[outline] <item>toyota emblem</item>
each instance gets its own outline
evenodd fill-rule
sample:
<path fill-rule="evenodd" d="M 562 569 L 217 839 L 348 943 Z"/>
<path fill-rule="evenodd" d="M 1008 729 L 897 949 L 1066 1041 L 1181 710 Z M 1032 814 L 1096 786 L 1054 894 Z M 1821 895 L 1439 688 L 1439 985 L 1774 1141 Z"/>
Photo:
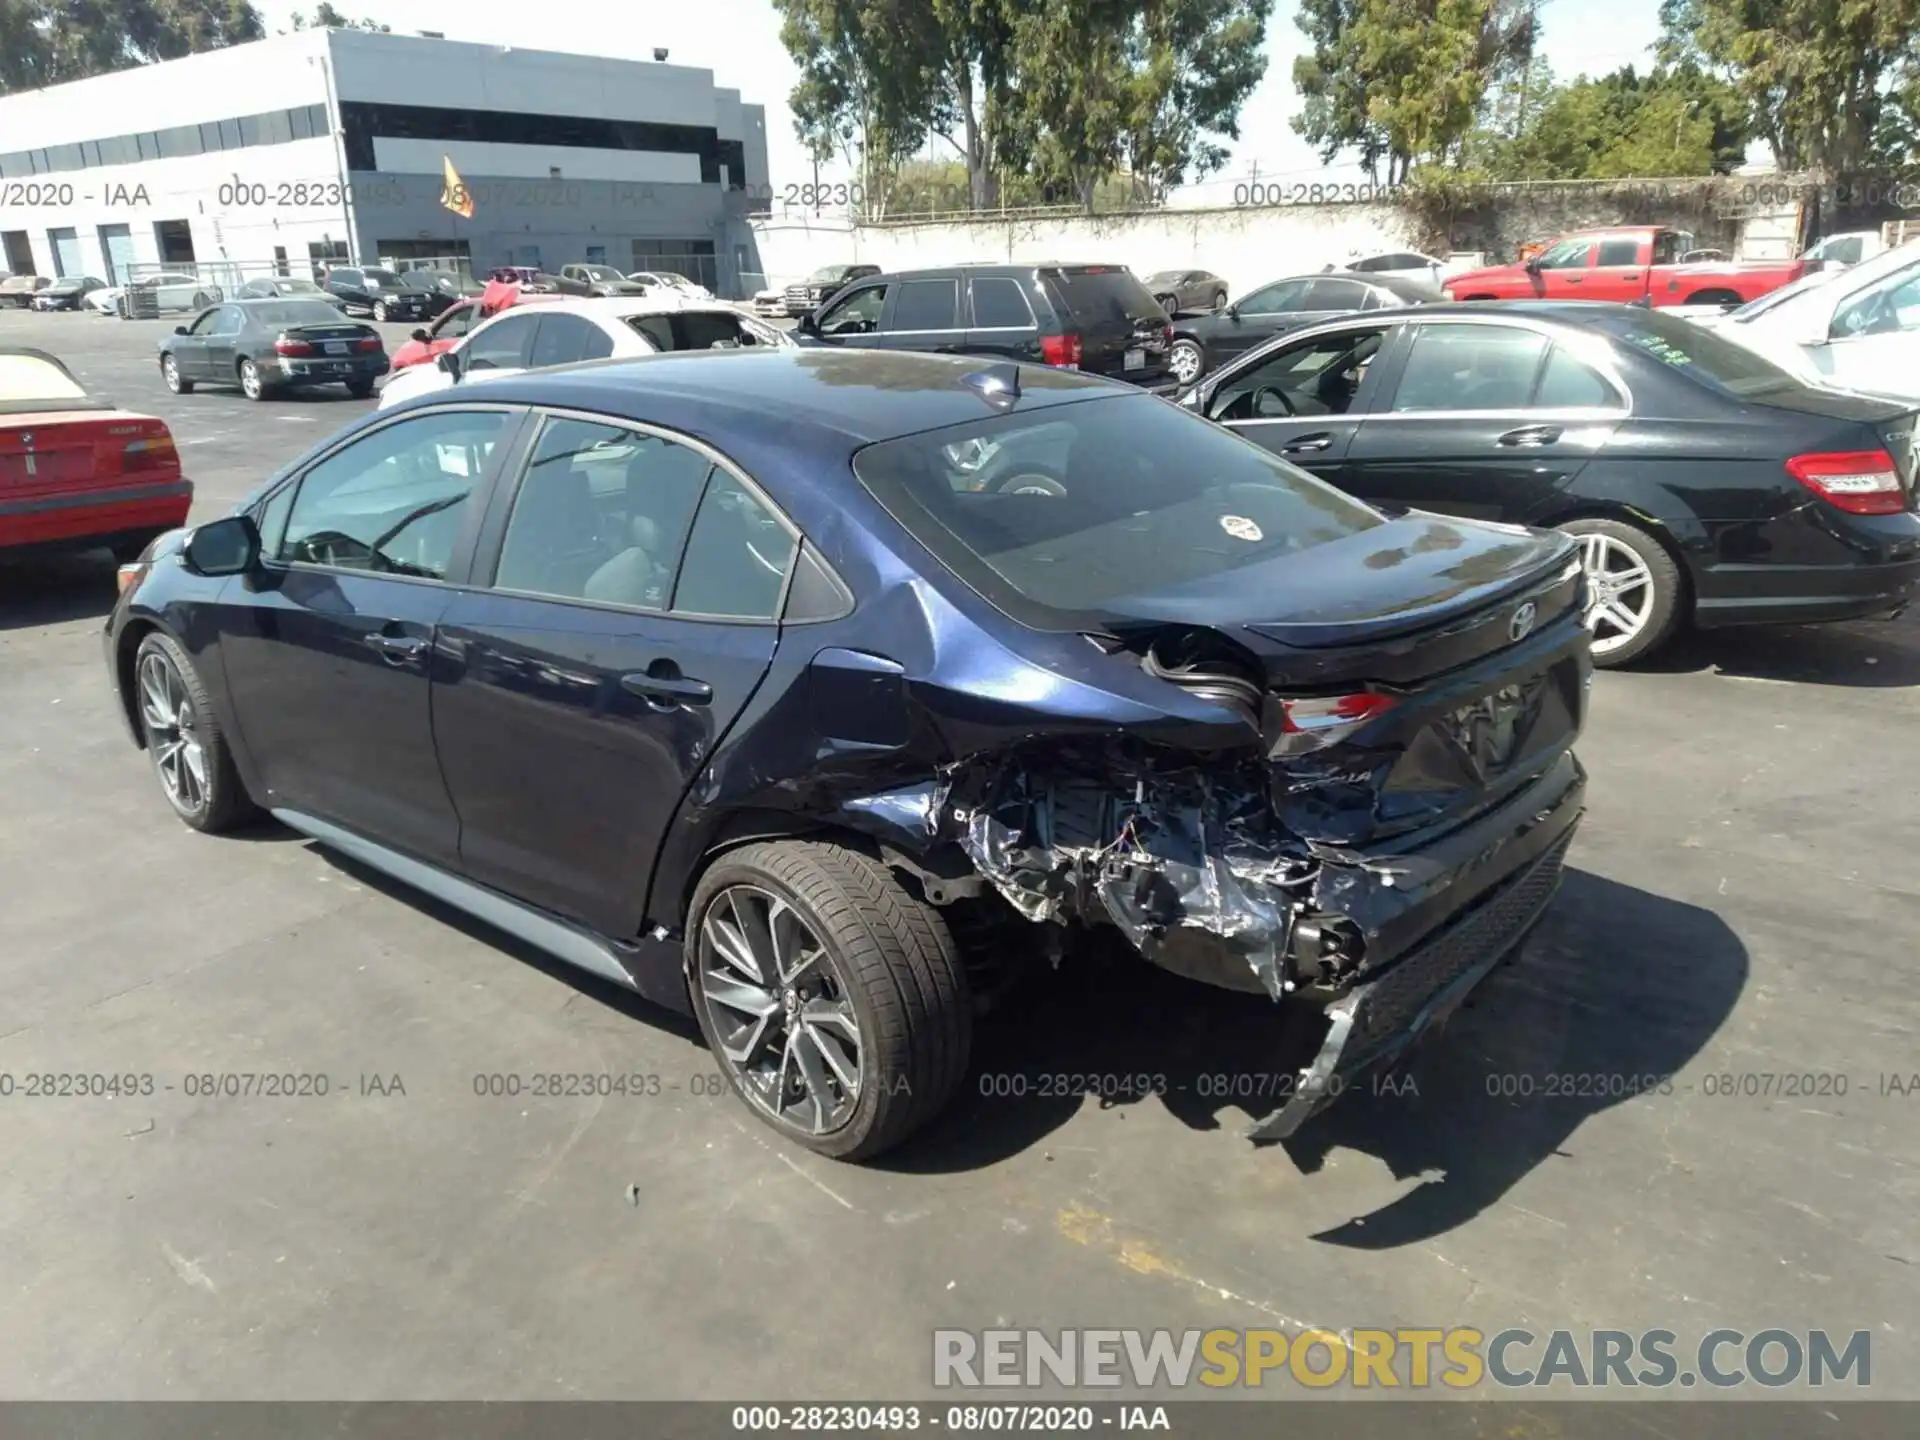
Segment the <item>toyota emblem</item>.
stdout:
<path fill-rule="evenodd" d="M 1515 610 L 1510 618 L 1508 628 L 1510 639 L 1517 642 L 1523 639 L 1531 632 L 1537 617 L 1537 608 L 1534 602 L 1525 602 Z"/>

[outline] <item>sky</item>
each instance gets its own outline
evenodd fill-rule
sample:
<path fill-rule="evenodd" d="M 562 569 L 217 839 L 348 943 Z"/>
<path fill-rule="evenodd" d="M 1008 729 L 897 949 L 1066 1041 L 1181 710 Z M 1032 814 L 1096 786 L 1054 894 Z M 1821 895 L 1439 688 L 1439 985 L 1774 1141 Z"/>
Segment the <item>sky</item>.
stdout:
<path fill-rule="evenodd" d="M 711 69 L 719 85 L 740 90 L 745 101 L 767 107 L 770 187 L 777 196 L 784 185 L 812 180 L 812 164 L 795 136 L 786 98 L 798 74 L 778 37 L 778 18 L 770 0 L 700 0 L 696 3 L 668 3 L 664 0 L 541 0 L 533 13 L 524 0 L 335 0 L 337 8 L 352 19 L 371 18 L 398 32 L 442 31 L 449 39 L 583 52 L 648 61 L 655 46 L 668 47 L 671 62 Z M 1241 137 L 1225 170 L 1180 198 L 1189 203 L 1225 202 L 1234 184 L 1253 177 L 1311 181 L 1327 169 L 1289 126 L 1300 105 L 1291 83 L 1292 63 L 1303 47 L 1292 0 L 1277 0 L 1266 40 L 1267 74 L 1241 112 Z M 1541 50 L 1560 78 L 1649 63 L 1657 34 L 1659 0 L 1543 0 Z M 288 28 L 295 9 L 311 13 L 313 5 L 254 0 L 270 31 Z M 838 166 L 822 168 L 822 180 L 847 179 Z M 1343 169 L 1324 178 L 1345 180 L 1358 177 Z M 941 141 L 934 153 L 951 153 Z"/>

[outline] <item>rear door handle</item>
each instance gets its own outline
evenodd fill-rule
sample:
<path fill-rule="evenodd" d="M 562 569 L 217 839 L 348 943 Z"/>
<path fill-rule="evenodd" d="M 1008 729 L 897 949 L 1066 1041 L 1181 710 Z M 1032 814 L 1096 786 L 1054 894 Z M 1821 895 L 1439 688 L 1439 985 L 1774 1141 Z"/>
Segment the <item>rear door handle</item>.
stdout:
<path fill-rule="evenodd" d="M 680 705 L 705 705 L 712 701 L 712 686 L 705 681 L 675 674 L 659 674 L 643 671 L 622 675 L 620 683 L 626 691 L 668 709 Z"/>
<path fill-rule="evenodd" d="M 418 661 L 429 649 L 428 643 L 425 639 L 391 636 L 376 632 L 365 636 L 365 643 L 392 664 L 406 664 Z"/>
<path fill-rule="evenodd" d="M 1508 447 L 1536 447 L 1554 443 L 1561 438 L 1561 428 L 1549 425 L 1537 425 L 1515 429 L 1500 435 L 1496 443 Z"/>
<path fill-rule="evenodd" d="M 1297 439 L 1281 446 L 1282 453 L 1286 454 L 1327 450 L 1333 442 L 1333 436 L 1326 432 L 1320 432 Z"/>

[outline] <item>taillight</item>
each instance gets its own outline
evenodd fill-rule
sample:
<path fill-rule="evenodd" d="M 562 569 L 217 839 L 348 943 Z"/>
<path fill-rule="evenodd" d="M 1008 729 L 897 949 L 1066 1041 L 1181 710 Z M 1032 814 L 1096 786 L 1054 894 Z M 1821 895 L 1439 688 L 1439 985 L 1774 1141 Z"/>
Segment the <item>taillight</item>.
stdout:
<path fill-rule="evenodd" d="M 368 336 L 358 341 L 355 347 L 357 351 L 369 353 L 379 351 L 382 347 L 382 342 L 378 336 Z"/>
<path fill-rule="evenodd" d="M 1394 696 L 1373 692 L 1358 692 L 1340 696 L 1299 698 L 1276 697 L 1280 720 L 1280 739 L 1274 748 L 1275 754 L 1302 754 L 1338 743 L 1390 710 L 1398 703 Z"/>
<path fill-rule="evenodd" d="M 1846 512 L 1865 515 L 1891 514 L 1904 512 L 1909 506 L 1893 457 L 1885 450 L 1812 453 L 1788 458 L 1786 468 L 1795 479 L 1821 499 Z"/>
<path fill-rule="evenodd" d="M 128 473 L 141 472 L 161 469 L 176 470 L 179 464 L 176 446 L 170 434 L 161 434 L 127 442 L 122 453 L 122 471 Z"/>
<path fill-rule="evenodd" d="M 1163 343 L 1169 347 L 1172 345 L 1174 337 L 1174 328 L 1171 324 L 1167 324 L 1163 329 L 1162 333 Z"/>
<path fill-rule="evenodd" d="M 307 356 L 315 353 L 315 347 L 309 342 L 282 335 L 276 339 L 274 346 L 275 353 L 282 356 Z"/>
<path fill-rule="evenodd" d="M 1078 368 L 1082 362 L 1083 352 L 1081 336 L 1070 333 L 1059 336 L 1041 336 L 1041 343 L 1044 362 L 1051 366 L 1066 368 Z"/>

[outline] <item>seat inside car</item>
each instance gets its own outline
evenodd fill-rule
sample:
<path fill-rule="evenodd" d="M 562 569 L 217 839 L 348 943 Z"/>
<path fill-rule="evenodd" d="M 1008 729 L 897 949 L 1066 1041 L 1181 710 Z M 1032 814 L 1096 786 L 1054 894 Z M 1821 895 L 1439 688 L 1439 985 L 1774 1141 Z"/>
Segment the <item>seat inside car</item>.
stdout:
<path fill-rule="evenodd" d="M 582 595 L 589 600 L 654 609 L 664 608 L 669 598 L 667 591 L 688 524 L 704 490 L 710 464 L 698 451 L 676 444 L 649 438 L 637 440 L 625 467 L 624 529 L 615 535 L 619 549 L 585 579 Z"/>

